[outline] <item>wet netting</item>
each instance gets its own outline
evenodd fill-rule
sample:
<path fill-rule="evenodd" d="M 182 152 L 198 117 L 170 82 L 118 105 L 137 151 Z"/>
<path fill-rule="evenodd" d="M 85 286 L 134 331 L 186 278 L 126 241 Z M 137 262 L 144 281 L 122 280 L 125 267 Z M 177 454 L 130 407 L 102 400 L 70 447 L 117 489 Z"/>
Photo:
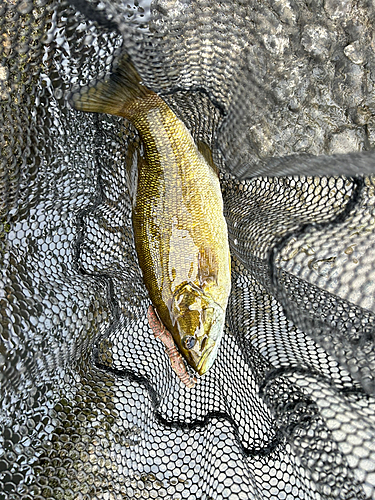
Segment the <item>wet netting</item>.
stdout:
<path fill-rule="evenodd" d="M 0 246 L 1 269 L 0 350 L 1 381 L 0 446 L 0 499 L 193 499 L 354 499 L 375 499 L 375 313 L 375 154 L 375 55 L 373 3 L 359 0 L 218 0 L 160 0 L 155 2 L 111 0 L 0 0 L 1 197 Z M 208 143 L 219 168 L 232 256 L 232 285 L 223 340 L 214 367 L 191 389 L 183 386 L 172 370 L 162 344 L 155 339 L 145 316 L 150 303 L 138 264 L 132 234 L 129 168 L 143 156 L 143 146 L 134 128 L 122 118 L 76 111 L 70 104 L 71 92 L 110 72 L 123 52 L 129 53 L 145 84 L 161 95 L 197 139 Z"/>

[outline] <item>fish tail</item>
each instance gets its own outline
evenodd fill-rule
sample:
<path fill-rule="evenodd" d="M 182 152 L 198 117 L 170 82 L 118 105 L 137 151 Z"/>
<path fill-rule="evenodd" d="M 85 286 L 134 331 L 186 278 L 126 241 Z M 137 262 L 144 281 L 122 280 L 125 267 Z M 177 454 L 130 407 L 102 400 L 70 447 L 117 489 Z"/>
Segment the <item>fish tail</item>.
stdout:
<path fill-rule="evenodd" d="M 97 82 L 95 85 L 83 88 L 72 94 L 70 101 L 74 108 L 80 111 L 101 113 L 105 113 L 130 118 L 137 110 L 138 105 L 148 97 L 156 94 L 141 83 L 141 79 L 132 62 L 128 55 L 123 55 L 115 72 L 106 80 Z"/>

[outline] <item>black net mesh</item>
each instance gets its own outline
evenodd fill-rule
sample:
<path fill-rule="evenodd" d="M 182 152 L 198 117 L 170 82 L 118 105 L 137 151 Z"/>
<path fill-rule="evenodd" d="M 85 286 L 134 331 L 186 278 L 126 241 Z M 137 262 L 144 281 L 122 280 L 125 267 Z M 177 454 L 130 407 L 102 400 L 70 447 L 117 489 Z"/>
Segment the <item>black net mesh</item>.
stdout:
<path fill-rule="evenodd" d="M 0 4 L 1 194 L 0 254 L 1 260 L 0 364 L 1 368 L 0 499 L 202 499 L 375 499 L 374 394 L 375 272 L 374 268 L 375 162 L 371 149 L 375 144 L 373 4 L 360 1 L 338 0 L 295 2 L 291 0 L 246 1 L 168 0 L 131 2 L 71 0 L 2 0 Z M 149 301 L 137 261 L 132 232 L 128 169 L 144 152 L 136 131 L 120 118 L 76 112 L 69 104 L 69 92 L 110 71 L 124 49 L 131 56 L 146 85 L 158 92 L 191 130 L 194 137 L 210 144 L 220 173 L 232 255 L 232 286 L 223 341 L 215 364 L 193 389 L 181 386 L 160 343 L 155 339 L 145 317 Z"/>

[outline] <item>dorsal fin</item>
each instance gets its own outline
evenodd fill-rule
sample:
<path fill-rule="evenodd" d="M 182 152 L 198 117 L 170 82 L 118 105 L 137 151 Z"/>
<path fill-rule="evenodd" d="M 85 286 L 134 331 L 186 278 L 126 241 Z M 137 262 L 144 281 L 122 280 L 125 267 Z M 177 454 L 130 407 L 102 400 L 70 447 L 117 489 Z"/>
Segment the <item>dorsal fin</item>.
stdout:
<path fill-rule="evenodd" d="M 218 176 L 218 172 L 219 173 L 218 169 L 213 160 L 212 153 L 211 149 L 210 148 L 204 141 L 198 140 L 196 144 L 199 152 L 200 152 L 206 161 L 211 167 Z"/>

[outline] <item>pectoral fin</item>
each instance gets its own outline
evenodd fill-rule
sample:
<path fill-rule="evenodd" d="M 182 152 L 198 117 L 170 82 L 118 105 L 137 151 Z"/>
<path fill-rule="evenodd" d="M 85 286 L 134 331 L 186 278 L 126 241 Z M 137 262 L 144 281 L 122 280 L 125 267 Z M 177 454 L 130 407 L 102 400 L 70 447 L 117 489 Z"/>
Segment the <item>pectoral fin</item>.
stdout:
<path fill-rule="evenodd" d="M 158 318 L 154 310 L 153 306 L 150 305 L 147 314 L 149 324 L 156 338 L 160 339 L 164 344 L 171 363 L 172 368 L 182 382 L 189 388 L 193 388 L 197 381 L 196 377 L 191 377 L 188 373 L 184 362 L 181 355 L 176 348 L 172 335 L 165 328 Z"/>

